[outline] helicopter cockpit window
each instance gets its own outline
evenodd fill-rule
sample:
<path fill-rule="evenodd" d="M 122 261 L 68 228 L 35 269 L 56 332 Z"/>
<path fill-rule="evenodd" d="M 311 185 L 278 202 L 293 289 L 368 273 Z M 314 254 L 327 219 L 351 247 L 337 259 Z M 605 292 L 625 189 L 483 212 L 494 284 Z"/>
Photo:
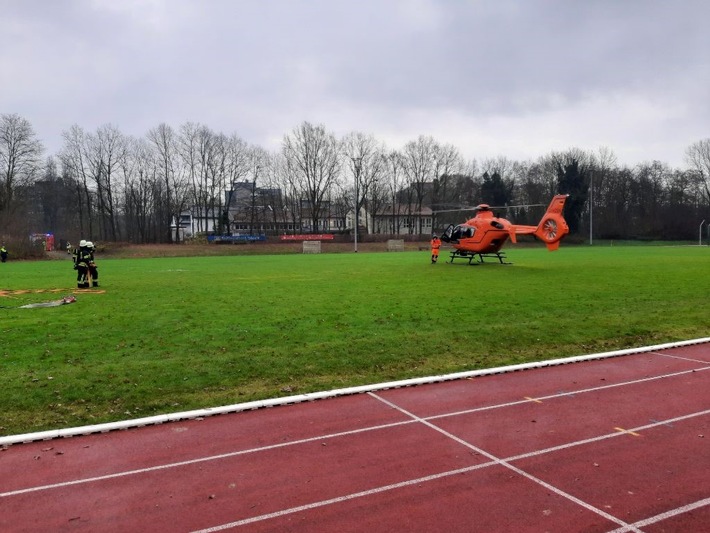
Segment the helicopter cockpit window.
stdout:
<path fill-rule="evenodd" d="M 459 239 L 472 238 L 475 232 L 475 228 L 468 226 L 463 225 L 459 225 L 454 228 L 452 238 L 457 240 Z"/>

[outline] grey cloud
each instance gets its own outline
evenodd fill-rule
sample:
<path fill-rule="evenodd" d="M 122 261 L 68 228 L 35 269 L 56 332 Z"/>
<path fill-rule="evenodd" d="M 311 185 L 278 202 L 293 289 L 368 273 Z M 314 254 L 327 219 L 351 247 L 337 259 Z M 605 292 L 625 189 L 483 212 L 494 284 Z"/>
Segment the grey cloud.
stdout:
<path fill-rule="evenodd" d="M 649 106 L 667 104 L 677 115 L 659 122 L 655 146 L 663 145 L 663 134 L 673 142 L 702 132 L 710 113 L 702 88 L 710 82 L 710 33 L 705 29 L 710 4 L 697 0 L 674 3 L 658 0 L 597 1 L 579 2 L 544 0 L 401 0 L 397 1 L 295 0 L 166 0 L 113 2 L 109 0 L 7 1 L 0 2 L 7 30 L 0 38 L 0 67 L 14 81 L 0 93 L 0 112 L 17 112 L 29 119 L 50 147 L 57 148 L 60 131 L 76 122 L 89 130 L 109 121 L 128 133 L 139 135 L 163 121 L 177 126 L 186 119 L 245 136 L 251 143 L 287 133 L 302 120 L 320 120 L 329 128 L 345 130 L 369 126 L 393 130 L 412 123 L 412 117 L 425 116 L 417 130 L 397 131 L 397 136 L 415 136 L 444 126 L 435 124 L 445 114 L 454 114 L 476 126 L 507 119 L 523 132 L 535 129 L 530 124 L 569 109 L 570 121 L 583 120 L 579 110 L 593 104 L 637 101 Z M 632 123 L 613 125 L 627 130 L 630 144 L 641 143 Z M 600 129 L 590 139 L 619 138 Z M 599 109 L 597 114 L 614 116 L 614 109 Z M 358 116 L 357 124 L 342 123 L 348 117 Z"/>

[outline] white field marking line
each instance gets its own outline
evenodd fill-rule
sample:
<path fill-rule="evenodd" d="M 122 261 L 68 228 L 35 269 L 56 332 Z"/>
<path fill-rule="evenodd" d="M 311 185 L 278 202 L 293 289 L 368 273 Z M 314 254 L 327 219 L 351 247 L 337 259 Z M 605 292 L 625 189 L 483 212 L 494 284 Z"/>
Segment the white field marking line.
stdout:
<path fill-rule="evenodd" d="M 631 527 L 628 523 L 554 486 L 511 464 L 504 459 L 501 459 L 486 451 L 454 435 L 430 422 L 419 417 L 373 393 L 368 394 L 397 410 L 464 446 L 490 459 L 499 465 L 504 467 L 516 473 L 553 492 L 559 496 L 565 498 L 606 519 L 624 527 Z M 630 531 L 642 533 L 639 529 L 631 528 Z"/>
<path fill-rule="evenodd" d="M 673 509 L 660 514 L 637 522 L 631 525 L 634 527 L 644 527 L 681 514 L 710 505 L 710 497 L 675 509 Z M 624 533 L 630 530 L 624 527 L 614 530 L 608 533 Z"/>
<path fill-rule="evenodd" d="M 548 367 L 581 362 L 638 354 L 699 344 L 710 343 L 710 337 L 691 340 L 578 356 L 478 370 L 418 378 L 324 391 L 215 407 L 153 416 L 107 423 L 0 437 L 0 446 L 96 433 L 160 424 L 168 422 L 239 412 L 257 409 L 305 402 L 382 390 L 443 382 L 475 377 Z"/>
<path fill-rule="evenodd" d="M 38 491 L 64 487 L 115 478 L 190 465 L 203 462 L 222 459 L 321 440 L 333 438 L 415 423 L 412 419 L 408 420 L 318 436 L 265 446 L 188 460 L 110 474 L 46 485 L 33 487 L 0 493 L 0 498 Z M 693 370 L 689 370 L 642 379 L 567 392 L 563 392 L 539 398 L 545 400 L 575 395 L 581 393 L 592 392 L 609 388 L 666 378 L 702 370 L 710 370 L 710 366 Z M 525 399 L 472 409 L 424 417 L 423 420 L 432 420 L 483 411 L 520 405 L 532 401 Z M 675 421 L 675 418 L 668 421 L 658 421 L 646 427 L 653 427 Z M 579 442 L 583 443 L 618 435 L 618 433 L 597 438 Z"/>
<path fill-rule="evenodd" d="M 449 471 L 435 474 L 375 488 L 330 499 L 281 510 L 266 514 L 247 518 L 232 522 L 194 531 L 191 533 L 211 533 L 284 516 L 295 513 L 339 503 L 384 492 L 414 485 L 469 472 L 495 465 L 494 461 L 489 462 Z"/>
<path fill-rule="evenodd" d="M 481 464 L 414 479 L 329 499 L 252 517 L 196 531 L 192 533 L 210 533 L 224 530 L 321 507 L 401 488 L 493 466 L 500 465 L 515 469 L 516 468 L 506 464 L 509 462 L 603 440 L 622 436 L 623 434 L 617 432 L 576 442 L 514 456 L 500 460 L 496 459 Z M 687 415 L 668 420 L 672 422 L 710 414 L 710 410 Z M 631 526 L 625 524 L 618 532 L 637 531 L 636 524 Z M 651 424 L 634 428 L 637 431 L 662 425 L 666 422 L 660 422 L 656 424 Z M 459 441 L 465 446 L 486 456 L 490 456 L 465 442 Z M 538 483 L 538 480 L 523 473 L 523 475 Z M 423 420 L 411 419 L 411 423 L 419 423 Z M 553 486 L 549 489 L 557 492 Z M 438 430 L 446 435 L 446 431 Z M 453 440 L 459 440 L 455 436 Z M 545 482 L 540 482 L 545 486 Z M 618 523 L 624 523 L 615 520 Z"/>

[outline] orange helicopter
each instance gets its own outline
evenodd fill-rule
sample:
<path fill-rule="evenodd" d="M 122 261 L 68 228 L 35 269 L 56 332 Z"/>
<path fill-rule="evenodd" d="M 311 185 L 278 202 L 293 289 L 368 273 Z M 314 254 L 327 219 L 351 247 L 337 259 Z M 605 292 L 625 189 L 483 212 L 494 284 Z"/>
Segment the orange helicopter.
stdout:
<path fill-rule="evenodd" d="M 490 205 L 482 204 L 474 208 L 476 215 L 462 224 L 456 225 L 450 224 L 441 236 L 441 241 L 452 244 L 455 250 L 451 254 L 451 263 L 457 258 L 467 258 L 470 264 L 475 260 L 479 263 L 483 263 L 485 258 L 497 258 L 501 264 L 505 264 L 505 254 L 499 251 L 509 237 L 512 242 L 516 244 L 518 235 L 533 235 L 546 244 L 548 250 L 553 251 L 559 247 L 560 240 L 570 231 L 562 213 L 568 194 L 561 194 L 554 196 L 538 226 L 518 225 L 514 224 L 503 218 L 495 216 Z"/>

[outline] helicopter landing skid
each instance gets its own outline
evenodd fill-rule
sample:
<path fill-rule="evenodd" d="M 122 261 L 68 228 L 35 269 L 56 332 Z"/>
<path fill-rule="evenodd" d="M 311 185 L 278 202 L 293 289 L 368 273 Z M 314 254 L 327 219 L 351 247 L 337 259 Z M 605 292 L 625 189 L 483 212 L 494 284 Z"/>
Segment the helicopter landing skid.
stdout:
<path fill-rule="evenodd" d="M 476 265 L 485 263 L 485 258 L 493 259 L 494 258 L 498 259 L 499 263 L 508 265 L 513 264 L 506 261 L 505 253 L 501 252 L 489 253 L 482 253 L 454 250 L 450 255 L 450 263 L 454 263 L 454 259 L 468 259 L 469 265 Z"/>

